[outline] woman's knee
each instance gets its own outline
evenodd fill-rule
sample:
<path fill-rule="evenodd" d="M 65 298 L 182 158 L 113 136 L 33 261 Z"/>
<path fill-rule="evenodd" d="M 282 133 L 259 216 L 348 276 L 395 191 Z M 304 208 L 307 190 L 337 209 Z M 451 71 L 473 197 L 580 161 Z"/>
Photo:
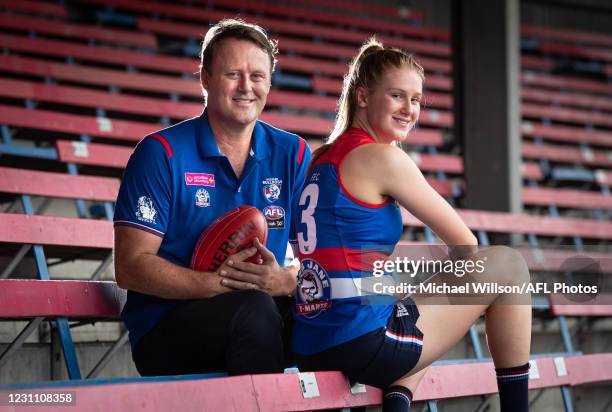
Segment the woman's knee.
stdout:
<path fill-rule="evenodd" d="M 506 246 L 494 246 L 483 252 L 483 256 L 486 260 L 485 267 L 488 273 L 488 277 L 487 281 L 491 281 L 506 286 L 521 285 L 530 281 L 530 275 L 527 264 L 522 254 L 516 249 Z"/>

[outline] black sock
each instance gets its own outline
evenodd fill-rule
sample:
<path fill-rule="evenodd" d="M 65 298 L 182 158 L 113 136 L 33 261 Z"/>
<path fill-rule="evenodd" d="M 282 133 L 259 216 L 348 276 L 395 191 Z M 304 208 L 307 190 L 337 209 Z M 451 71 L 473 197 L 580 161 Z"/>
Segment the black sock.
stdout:
<path fill-rule="evenodd" d="M 411 391 L 407 388 L 402 386 L 391 386 L 384 391 L 383 400 L 383 412 L 409 412 L 413 396 Z"/>
<path fill-rule="evenodd" d="M 500 399 L 501 412 L 527 412 L 529 409 L 528 394 L 529 362 L 527 364 L 515 367 L 507 368 L 495 368 Z"/>

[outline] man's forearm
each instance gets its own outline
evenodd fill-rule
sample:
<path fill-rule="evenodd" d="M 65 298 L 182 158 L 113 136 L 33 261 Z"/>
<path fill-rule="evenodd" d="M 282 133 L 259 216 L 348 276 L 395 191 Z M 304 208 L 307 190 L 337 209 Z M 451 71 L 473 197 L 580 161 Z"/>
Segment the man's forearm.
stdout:
<path fill-rule="evenodd" d="M 232 290 L 221 285 L 221 278 L 216 273 L 206 272 L 198 272 L 172 263 L 154 254 L 141 254 L 126 261 L 115 262 L 116 278 L 120 287 L 131 290 L 168 299 L 194 299 L 211 297 Z"/>

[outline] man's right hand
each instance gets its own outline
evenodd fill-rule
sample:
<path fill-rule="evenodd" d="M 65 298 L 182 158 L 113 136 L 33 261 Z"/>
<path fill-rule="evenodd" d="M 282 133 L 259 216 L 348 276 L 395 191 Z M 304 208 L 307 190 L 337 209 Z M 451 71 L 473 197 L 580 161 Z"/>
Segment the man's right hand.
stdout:
<path fill-rule="evenodd" d="M 256 247 L 250 247 L 228 257 L 228 258 L 216 272 L 221 278 L 220 284 L 225 287 L 238 290 L 241 289 L 259 289 L 258 285 L 260 280 L 258 275 L 241 271 L 230 266 L 237 262 L 244 262 L 257 254 L 258 250 Z"/>
<path fill-rule="evenodd" d="M 227 287 L 221 284 L 222 277 L 216 272 L 199 272 L 186 267 L 177 265 L 157 255 L 161 241 L 160 237 L 136 228 L 118 225 L 115 229 L 115 277 L 118 285 L 122 288 L 167 299 L 195 299 L 208 298 L 240 288 L 247 288 L 247 284 L 232 283 L 233 287 Z"/>

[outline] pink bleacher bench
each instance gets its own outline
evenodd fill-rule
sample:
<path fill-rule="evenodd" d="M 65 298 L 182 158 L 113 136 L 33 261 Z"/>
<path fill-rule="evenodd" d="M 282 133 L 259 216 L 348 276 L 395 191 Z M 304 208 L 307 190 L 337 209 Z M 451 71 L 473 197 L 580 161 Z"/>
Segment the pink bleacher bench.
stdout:
<path fill-rule="evenodd" d="M 575 386 L 591 383 L 606 382 L 612 381 L 612 354 L 608 353 L 600 353 L 598 354 L 592 354 L 567 358 L 567 365 L 570 372 L 570 385 Z"/>
<path fill-rule="evenodd" d="M 293 24 L 292 34 L 298 27 L 304 30 L 309 30 L 302 33 L 311 36 L 315 33 L 322 37 L 329 37 L 339 40 L 363 42 L 372 29 L 379 31 L 392 32 L 406 36 L 421 38 L 432 38 L 444 41 L 448 40 L 449 34 L 447 30 L 430 29 L 403 24 L 383 22 L 343 15 L 333 14 L 320 11 L 312 12 L 287 7 L 282 9 L 284 14 L 299 17 L 309 14 L 311 22 L 319 20 L 316 24 L 288 21 L 284 15 L 282 19 L 261 16 L 262 8 L 270 10 L 269 6 L 262 5 L 255 2 L 249 3 L 232 2 L 225 0 L 217 4 L 223 3 L 234 10 L 226 12 L 219 10 L 176 5 L 160 4 L 153 4 L 136 0 L 112 0 L 108 1 L 100 0 L 86 0 L 90 3 L 105 5 L 111 4 L 121 10 L 128 10 L 139 13 L 147 12 L 199 21 L 217 21 L 225 17 L 232 17 L 236 15 L 236 9 L 243 9 L 241 15 L 248 20 L 253 21 L 272 31 L 278 31 L 282 26 L 273 23 L 285 21 L 287 29 Z M 339 30 L 321 21 L 322 18 L 335 23 L 342 21 L 358 30 Z M 243 12 L 245 8 L 251 10 L 247 13 Z M 273 10 L 279 10 L 275 4 Z M 359 36 L 355 40 L 355 35 Z"/>
<path fill-rule="evenodd" d="M 74 280 L 43 280 L 21 279 L 0 279 L 0 318 L 60 317 L 77 318 L 105 318 L 118 319 L 126 297 L 125 292 L 117 287 L 116 282 L 104 281 Z"/>
<path fill-rule="evenodd" d="M 107 177 L 87 176 L 78 176 L 61 173 L 31 170 L 7 167 L 0 167 L 0 193 L 26 194 L 38 196 L 115 202 L 120 183 L 119 179 Z"/>
<path fill-rule="evenodd" d="M 336 44 L 331 42 L 318 43 L 315 48 L 312 41 L 271 34 L 278 42 L 283 53 L 290 51 L 313 56 L 347 60 L 353 57 L 359 45 L 369 37 L 367 33 L 354 33 L 354 45 L 350 46 Z M 447 74 L 451 72 L 451 66 L 449 61 L 425 56 L 431 56 L 448 58 L 450 53 L 448 45 L 430 44 L 420 41 L 395 38 L 386 38 L 380 35 L 379 39 L 383 42 L 407 49 L 419 54 L 418 61 L 429 71 L 436 71 Z M 199 25 L 162 21 L 140 17 L 136 21 L 141 30 L 177 37 L 196 38 L 201 30 Z M 299 26 L 303 23 L 297 22 L 290 28 L 294 31 L 288 34 L 312 35 L 312 29 L 305 30 Z M 280 27 L 281 32 L 288 32 L 289 27 L 284 30 L 284 25 L 279 25 L 279 23 L 269 22 L 268 28 Z M 256 16 L 256 20 L 261 19 Z"/>
<path fill-rule="evenodd" d="M 612 317 L 612 294 L 602 293 L 593 295 L 590 299 L 586 300 L 586 297 L 581 297 L 580 301 L 561 294 L 552 294 L 549 296 L 550 302 L 550 311 L 552 315 L 559 316 L 567 316 Z M 612 257 L 608 256 L 608 262 L 606 262 L 609 268 Z"/>
<path fill-rule="evenodd" d="M 345 11 L 330 12 L 309 3 L 310 8 L 301 8 L 292 6 L 275 4 L 267 4 L 263 2 L 243 2 L 239 0 L 217 0 L 215 5 L 225 7 L 230 7 L 240 10 L 248 10 L 253 13 L 283 17 L 290 17 L 312 21 L 322 24 L 331 24 L 337 26 L 345 26 L 368 32 L 373 30 L 414 37 L 442 39 L 446 41 L 450 38 L 447 30 L 431 29 L 393 21 L 389 19 L 380 19 L 351 15 L 346 12 L 355 9 L 360 3 L 346 1 L 339 4 L 334 4 L 335 8 L 341 8 Z M 361 9 L 375 9 L 379 5 L 368 5 L 361 3 Z M 346 11 L 342 6 L 343 3 L 348 4 Z M 196 3 L 204 3 L 204 0 L 196 0 Z M 328 8 L 330 3 L 325 4 Z"/>
<path fill-rule="evenodd" d="M 125 168 L 126 165 L 133 151 L 133 148 L 93 143 L 87 143 L 75 141 L 57 140 L 56 146 L 58 154 L 58 158 L 61 162 L 117 168 Z"/>
<path fill-rule="evenodd" d="M 463 162 L 460 156 L 452 155 L 448 155 L 444 154 L 432 155 L 413 152 L 410 155 L 418 167 L 422 170 L 430 170 L 441 171 L 455 174 L 459 174 L 463 173 Z"/>
<path fill-rule="evenodd" d="M 134 141 L 138 141 L 144 136 L 166 126 L 160 124 L 148 123 L 118 119 L 114 119 L 72 114 L 54 111 L 38 109 L 30 109 L 0 104 L 0 123 L 14 126 L 76 134 L 76 135 L 87 134 L 92 136 Z"/>
<path fill-rule="evenodd" d="M 603 95 L 609 95 L 612 91 L 612 85 L 605 82 L 598 81 L 579 78 L 568 76 L 553 75 L 530 72 L 523 72 L 521 76 L 521 82 L 531 86 L 536 86 L 540 88 L 545 87 L 553 88 L 559 90 L 571 90 L 585 92 L 590 92 Z"/>
<path fill-rule="evenodd" d="M 203 109 L 200 103 L 180 102 L 122 94 L 113 94 L 109 92 L 62 85 L 51 85 L 18 80 L 0 79 L 0 95 L 4 96 L 120 111 L 137 114 L 163 116 L 181 119 L 199 115 Z M 0 122 L 23 127 L 34 127 L 38 124 L 53 127 L 59 131 L 74 132 L 73 124 L 83 128 L 86 134 L 132 139 L 138 138 L 138 133 L 147 134 L 164 126 L 160 124 L 149 124 L 141 122 L 95 118 L 86 116 L 65 114 L 46 110 L 30 112 L 23 108 L 6 106 L 6 110 L 0 117 Z M 320 117 L 299 115 L 266 110 L 260 118 L 278 127 L 297 132 L 324 136 L 330 132 L 333 126 L 333 120 Z M 335 106 L 335 98 L 283 91 L 271 91 L 267 103 L 268 107 L 291 107 L 314 110 L 333 111 Z M 441 131 L 425 128 L 419 128 L 414 132 L 411 140 L 415 144 L 421 144 L 439 146 L 443 143 Z M 424 112 L 421 123 L 427 125 L 450 126 L 452 120 L 448 113 Z M 200 90 L 195 86 L 199 97 Z M 62 117 L 56 121 L 55 116 Z"/>
<path fill-rule="evenodd" d="M 201 97 L 201 88 L 196 80 L 187 80 L 175 77 L 142 73 L 130 73 L 124 70 L 114 70 L 82 66 L 78 66 L 35 58 L 11 55 L 0 55 L 0 65 L 3 70 L 43 77 L 47 76 L 61 80 L 67 80 L 80 83 L 107 86 L 114 86 L 129 89 L 163 93 L 175 93 L 187 96 Z"/>
<path fill-rule="evenodd" d="M 534 137 L 540 137 L 546 140 L 550 140 L 562 142 L 577 143 L 585 143 L 600 146 L 612 147 L 612 133 L 601 130 L 594 130 L 585 128 L 554 125 L 548 125 L 526 121 L 523 121 L 521 125 L 521 132 L 523 136 Z"/>
<path fill-rule="evenodd" d="M 354 1 L 340 0 L 336 1 L 332 4 L 330 4 L 324 0 L 297 0 L 296 4 L 312 6 L 313 5 L 331 7 L 340 11 L 347 10 L 353 12 L 362 14 L 362 13 L 378 17 L 388 17 L 421 21 L 426 17 L 422 11 L 401 6 L 389 6 L 382 4 L 373 4 L 360 1 Z"/>
<path fill-rule="evenodd" d="M 522 55 L 520 61 L 520 65 L 522 69 L 528 69 L 541 71 L 548 72 L 552 71 L 556 67 L 556 62 L 552 59 L 544 57 L 539 57 L 531 55 Z"/>
<path fill-rule="evenodd" d="M 577 107 L 585 108 L 590 110 L 597 109 L 607 111 L 612 111 L 612 100 L 604 97 L 590 95 L 582 93 L 572 92 L 564 92 L 564 93 L 540 89 L 526 88 L 521 89 L 521 96 L 524 101 L 532 101 L 544 104 L 557 104 L 562 106 Z"/>
<path fill-rule="evenodd" d="M 156 70 L 167 73 L 194 73 L 198 71 L 198 59 L 162 55 L 154 55 L 133 51 L 127 51 L 105 46 L 87 46 L 64 41 L 39 38 L 33 39 L 23 36 L 0 34 L 0 47 L 21 52 L 41 54 L 47 56 L 69 56 L 86 61 L 107 63 L 122 66 L 131 66 L 139 68 Z M 338 63 L 325 60 L 286 55 L 279 55 L 279 67 L 304 73 L 321 73 L 342 78 L 348 66 L 344 63 Z M 430 60 L 434 70 L 449 70 L 448 63 Z"/>
<path fill-rule="evenodd" d="M 23 12 L 54 17 L 59 17 L 64 18 L 68 16 L 67 11 L 63 4 L 44 3 L 39 1 L 23 0 L 18 1 L 10 0 L 0 0 L 0 8 L 3 8 L 7 10 Z"/>
<path fill-rule="evenodd" d="M 514 233 L 533 234 L 547 236 L 565 236 L 569 237 L 576 236 L 597 239 L 612 239 L 612 222 L 600 221 L 589 219 L 567 218 L 558 218 L 520 214 L 462 209 L 456 209 L 459 215 L 471 230 L 479 230 L 500 233 Z M 403 220 L 405 225 L 424 227 L 423 223 L 402 209 Z"/>
<path fill-rule="evenodd" d="M 28 32 L 33 31 L 40 33 L 55 35 L 82 40 L 94 40 L 109 43 L 140 47 L 153 48 L 157 47 L 157 42 L 155 37 L 151 35 L 132 31 L 107 28 L 102 29 L 88 25 L 80 25 L 46 19 L 30 17 L 11 13 L 0 13 L 0 27 L 20 30 Z"/>
<path fill-rule="evenodd" d="M 539 181 L 543 179 L 543 174 L 540 165 L 536 163 L 532 162 L 524 162 L 521 166 L 521 174 L 524 179 L 528 179 L 532 180 Z"/>
<path fill-rule="evenodd" d="M 564 41 L 572 43 L 582 43 L 590 45 L 597 45 L 606 47 L 610 47 L 612 44 L 612 36 L 606 34 L 564 29 L 561 29 L 549 27 L 541 27 L 526 25 L 521 26 L 521 35 L 524 37 L 533 37 L 543 39 L 552 39 L 558 41 Z"/>
<path fill-rule="evenodd" d="M 100 410 L 166 411 L 171 410 L 190 410 L 195 406 L 207 410 L 273 411 L 306 411 L 380 405 L 382 400 L 381 390 L 366 385 L 360 393 L 352 393 L 347 380 L 341 372 L 313 372 L 319 394 L 306 398 L 301 388 L 301 377 L 299 373 L 251 375 L 203 379 L 184 377 L 180 379 L 163 379 L 150 381 L 136 380 L 115 383 L 111 381 L 98 384 L 92 383 L 82 386 L 68 381 L 60 387 L 62 392 L 73 391 L 78 402 L 71 409 L 83 411 L 93 408 Z M 435 400 L 493 394 L 498 392 L 492 362 L 445 365 L 434 365 L 428 370 L 414 395 L 414 401 Z M 559 387 L 612 380 L 611 368 L 600 370 L 601 365 L 612 365 L 612 353 L 561 358 L 539 358 L 531 361 L 532 368 L 529 383 L 530 390 Z M 41 390 L 45 384 L 40 385 L 31 390 Z"/>
<path fill-rule="evenodd" d="M 534 86 L 539 88 L 546 87 L 558 90 L 571 90 L 581 92 L 586 92 L 599 93 L 603 95 L 609 95 L 612 91 L 612 86 L 606 83 L 572 77 L 537 73 L 533 72 L 524 71 L 521 75 L 521 82 L 525 85 L 530 86 Z M 333 78 L 329 78 L 318 76 L 313 77 L 313 89 L 316 91 L 334 93 L 339 94 L 342 84 L 340 80 Z M 427 75 L 426 84 L 428 88 L 450 92 L 452 89 L 452 81 L 449 77 Z"/>
<path fill-rule="evenodd" d="M 582 190 L 559 189 L 531 187 L 524 187 L 522 191 L 523 201 L 524 204 L 544 206 L 554 205 L 567 208 L 586 209 L 612 209 L 612 195 Z"/>
<path fill-rule="evenodd" d="M 61 281 L 45 283 L 49 278 L 46 246 L 58 247 L 51 253 L 79 249 L 86 252 L 80 259 L 93 259 L 101 262 L 92 274 L 82 273 L 83 277 L 89 277 L 92 281 L 100 276 L 112 260 L 113 232 L 111 221 L 41 215 L 33 214 L 42 212 L 40 207 L 34 210 L 30 196 L 53 198 L 74 199 L 76 207 L 84 200 L 105 202 L 105 206 L 110 205 L 116 197 L 120 180 L 106 177 L 83 176 L 4 167 L 0 167 L 0 192 L 20 195 L 24 213 L 0 213 L 0 245 L 16 244 L 21 248 L 3 270 L 0 281 L 0 318 L 29 317 L 33 318 L 14 340 L 0 355 L 0 363 L 6 361 L 8 357 L 19 349 L 26 339 L 48 315 L 38 310 L 52 309 L 60 311 L 53 313 L 70 378 L 80 378 L 80 371 L 69 328 L 68 317 L 75 316 L 83 309 L 82 316 L 88 316 L 106 299 L 99 292 L 119 291 L 113 286 L 102 282 L 103 289 L 98 289 L 98 283 L 86 281 Z M 20 262 L 29 250 L 33 250 L 35 269 L 25 275 L 34 277 L 39 280 L 5 279 Z M 88 374 L 93 377 L 104 367 L 110 358 L 127 340 L 127 332 L 123 334 Z M 109 312 L 108 308 L 96 314 L 117 319 L 118 305 Z M 106 219 L 112 218 L 112 206 L 106 209 Z M 93 286 L 88 289 L 81 286 Z"/>
<path fill-rule="evenodd" d="M 521 148 L 523 157 L 531 159 L 546 159 L 557 162 L 564 163 L 571 163 L 584 164 L 590 166 L 597 166 L 612 167 L 612 159 L 607 152 L 596 150 L 586 150 L 574 147 L 548 144 L 538 144 L 523 142 Z"/>
<path fill-rule="evenodd" d="M 108 63 L 120 66 L 131 65 L 135 67 L 156 70 L 171 73 L 192 73 L 197 71 L 198 61 L 194 59 L 161 55 L 155 55 L 125 50 L 104 46 L 92 46 L 76 44 L 71 42 L 39 38 L 33 39 L 29 37 L 5 34 L 0 34 L 0 46 L 12 50 L 29 53 L 34 53 L 49 56 L 60 56 L 65 57 L 69 56 L 87 61 Z"/>
<path fill-rule="evenodd" d="M 338 79 L 315 75 L 312 80 L 312 87 L 314 91 L 319 92 L 333 93 L 338 95 L 342 88 L 342 81 Z M 447 77 L 432 75 L 428 75 L 426 81 L 427 88 L 449 92 L 452 91 L 452 79 Z"/>
<path fill-rule="evenodd" d="M 29 215 L 13 213 L 0 213 L 0 231 L 3 232 L 0 241 L 6 243 L 35 244 L 76 247 L 112 249 L 113 241 L 112 222 L 104 220 L 85 219 L 49 216 Z"/>
<path fill-rule="evenodd" d="M 609 51 L 604 49 L 580 46 L 576 45 L 558 43 L 550 41 L 540 41 L 538 44 L 538 49 L 541 53 L 581 58 L 591 60 L 612 61 L 612 53 Z"/>
<path fill-rule="evenodd" d="M 352 40 L 353 45 L 349 46 L 334 43 L 332 38 L 323 43 L 319 43 L 314 48 L 312 41 L 289 37 L 293 34 L 300 36 L 309 36 L 313 33 L 310 27 L 306 31 L 298 21 L 293 27 L 287 27 L 279 22 L 266 26 L 271 32 L 272 37 L 278 40 L 280 49 L 313 55 L 347 59 L 353 56 L 358 46 L 369 37 L 367 33 L 354 33 L 348 32 L 349 37 L 343 40 Z M 201 25 L 180 23 L 172 21 L 163 21 L 142 17 L 137 17 L 137 26 L 144 31 L 176 37 L 193 38 L 198 35 Z M 381 36 L 377 37 L 386 44 L 404 48 L 423 55 L 447 58 L 450 54 L 450 48 L 446 45 L 393 37 Z M 280 28 L 279 33 L 275 33 L 274 28 Z M 341 36 L 346 37 L 347 33 Z M 293 32 L 288 29 L 292 28 Z"/>
<path fill-rule="evenodd" d="M 610 116 L 603 113 L 593 113 L 592 110 L 583 110 L 572 108 L 563 108 L 523 103 L 521 107 L 523 118 L 544 118 L 556 121 L 568 122 L 580 124 L 590 124 L 605 127 L 612 127 L 612 122 Z"/>
<path fill-rule="evenodd" d="M 28 99 L 85 107 L 89 107 L 144 115 L 159 116 L 167 116 L 171 118 L 188 118 L 198 115 L 202 110 L 202 104 L 187 102 L 175 102 L 168 99 L 160 99 L 127 94 L 128 93 L 115 94 L 105 91 L 82 87 L 50 84 L 5 78 L 0 80 L 0 95 L 24 99 Z M 192 81 L 194 96 L 201 96 L 201 91 L 196 81 Z M 147 78 L 143 80 L 151 80 Z"/>

